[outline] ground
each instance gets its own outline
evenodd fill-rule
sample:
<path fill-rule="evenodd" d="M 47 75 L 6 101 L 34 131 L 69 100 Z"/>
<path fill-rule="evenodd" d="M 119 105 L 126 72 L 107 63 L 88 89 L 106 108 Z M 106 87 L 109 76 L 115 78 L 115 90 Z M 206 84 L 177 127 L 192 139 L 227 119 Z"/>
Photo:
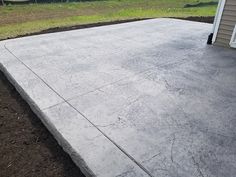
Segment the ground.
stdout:
<path fill-rule="evenodd" d="M 8 77 L 23 97 L 30 105 L 32 109 L 44 123 L 59 143 L 85 174 L 101 176 L 127 176 L 132 177 L 145 176 L 174 177 L 172 176 L 191 177 L 207 176 L 212 177 L 234 177 L 236 172 L 235 128 L 236 84 L 236 59 L 235 50 L 206 45 L 207 38 L 212 29 L 211 24 L 172 19 L 161 18 L 120 24 L 34 36 L 0 42 L 0 53 L 1 69 Z"/>
<path fill-rule="evenodd" d="M 1 72 L 0 73 L 0 155 L 1 159 L 0 161 L 1 177 L 30 177 L 34 176 L 41 177 L 84 177 L 77 166 L 73 163 L 71 159 L 57 143 L 53 137 L 44 126 L 35 114 L 31 110 L 27 104 L 18 93 Z"/>
<path fill-rule="evenodd" d="M 150 18 L 163 17 L 178 17 L 201 16 L 214 16 L 215 14 L 217 3 L 209 3 L 211 0 L 201 0 L 202 3 L 196 0 L 147 0 L 109 0 L 107 1 L 81 2 L 77 3 L 62 3 L 42 4 L 20 5 L 16 5 L 0 6 L 0 39 L 4 39 L 41 31 L 51 28 L 62 27 L 101 22 L 105 22 L 121 20 Z M 189 4 L 198 4 L 195 6 L 185 6 Z"/>

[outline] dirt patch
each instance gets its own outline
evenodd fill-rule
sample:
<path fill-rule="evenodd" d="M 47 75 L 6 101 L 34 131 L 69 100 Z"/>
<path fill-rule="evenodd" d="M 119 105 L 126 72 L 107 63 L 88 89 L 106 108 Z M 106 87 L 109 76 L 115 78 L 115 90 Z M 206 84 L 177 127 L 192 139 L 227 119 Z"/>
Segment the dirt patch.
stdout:
<path fill-rule="evenodd" d="M 201 22 L 213 24 L 215 16 L 214 18 L 214 16 L 211 16 L 207 17 L 192 17 L 180 18 L 172 17 L 176 19 L 186 20 L 198 22 Z"/>
<path fill-rule="evenodd" d="M 179 18 L 178 19 L 186 20 L 199 22 L 203 22 L 213 24 L 214 20 L 214 16 L 209 16 L 207 17 L 204 16 L 200 17 L 193 17 Z"/>
<path fill-rule="evenodd" d="M 214 6 L 218 4 L 218 1 L 211 1 L 209 2 L 201 2 L 194 4 L 187 4 L 183 7 L 186 8 L 201 7 L 212 6 Z"/>
<path fill-rule="evenodd" d="M 70 177 L 84 177 L 78 167 L 74 164 L 70 158 L 57 143 L 51 134 L 47 130 L 41 122 L 39 118 L 33 113 L 28 105 L 21 97 L 12 85 L 7 80 L 4 75 L 0 71 L 0 176 L 3 177 Z"/>

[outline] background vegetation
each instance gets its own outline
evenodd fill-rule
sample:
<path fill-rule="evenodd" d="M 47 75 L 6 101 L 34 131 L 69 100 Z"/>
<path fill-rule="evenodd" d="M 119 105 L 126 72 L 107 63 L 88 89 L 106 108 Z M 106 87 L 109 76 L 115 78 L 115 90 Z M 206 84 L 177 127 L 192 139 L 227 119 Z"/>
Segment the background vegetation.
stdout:
<path fill-rule="evenodd" d="M 16 36 L 39 31 L 55 27 L 61 27 L 84 24 L 112 21 L 131 19 L 166 17 L 178 17 L 201 16 L 214 16 L 217 5 L 217 1 L 203 0 L 200 1 L 196 0 L 108 0 L 106 1 L 91 1 L 81 2 L 59 3 L 46 3 L 15 5 L 9 4 L 5 6 L 0 6 L 0 39 L 4 39 Z"/>

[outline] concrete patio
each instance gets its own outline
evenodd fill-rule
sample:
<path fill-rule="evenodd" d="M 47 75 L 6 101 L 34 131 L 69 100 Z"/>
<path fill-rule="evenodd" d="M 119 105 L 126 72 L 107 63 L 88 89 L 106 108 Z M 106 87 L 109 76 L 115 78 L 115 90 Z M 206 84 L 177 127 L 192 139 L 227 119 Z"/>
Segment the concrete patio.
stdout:
<path fill-rule="evenodd" d="M 58 33 L 13 39 L 0 42 L 0 68 L 12 83 L 64 149 L 87 176 L 114 177 L 139 177 L 143 176 L 162 177 L 235 177 L 236 170 L 236 50 L 229 49 L 206 45 L 207 36 L 211 31 L 212 25 L 203 23 L 169 19 L 155 19 Z"/>

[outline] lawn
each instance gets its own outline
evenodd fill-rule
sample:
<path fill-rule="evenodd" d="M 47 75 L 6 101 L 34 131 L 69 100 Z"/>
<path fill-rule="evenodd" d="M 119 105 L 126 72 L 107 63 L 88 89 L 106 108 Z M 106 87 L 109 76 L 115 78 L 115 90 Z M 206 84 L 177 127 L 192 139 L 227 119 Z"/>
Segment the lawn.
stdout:
<path fill-rule="evenodd" d="M 0 6 L 0 39 L 10 38 L 47 29 L 57 27 L 63 27 L 75 25 L 122 20 L 130 19 L 143 18 L 170 17 L 206 16 L 214 16 L 217 4 L 209 5 L 204 5 L 185 8 L 185 4 L 195 4 L 199 3 L 199 0 L 108 0 L 106 1 L 81 2 L 59 3 L 37 4 L 14 5 Z M 210 0 L 201 0 L 201 2 L 210 2 Z"/>

